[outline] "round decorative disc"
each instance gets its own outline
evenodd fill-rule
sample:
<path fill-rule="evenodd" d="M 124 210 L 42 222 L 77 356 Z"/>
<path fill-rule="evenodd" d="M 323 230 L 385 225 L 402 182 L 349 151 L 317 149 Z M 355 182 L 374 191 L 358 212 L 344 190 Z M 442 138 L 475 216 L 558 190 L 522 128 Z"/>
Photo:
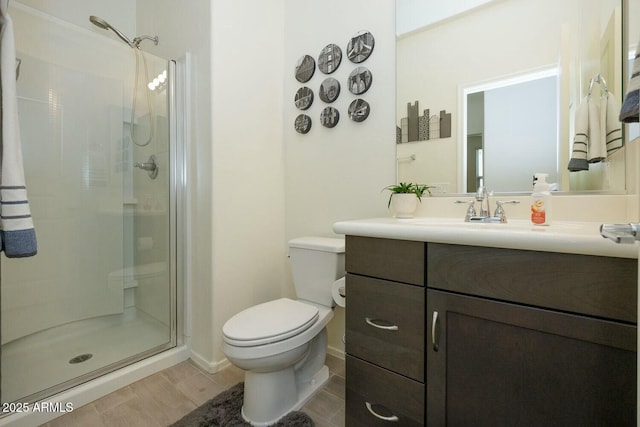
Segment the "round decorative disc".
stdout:
<path fill-rule="evenodd" d="M 359 95 L 364 93 L 371 87 L 372 81 L 372 73 L 365 67 L 358 67 L 352 71 L 348 78 L 348 82 L 349 90 L 352 94 Z"/>
<path fill-rule="evenodd" d="M 300 57 L 295 67 L 295 77 L 299 82 L 304 83 L 310 80 L 314 74 L 315 70 L 315 61 L 313 57 L 309 55 L 304 55 Z"/>
<path fill-rule="evenodd" d="M 337 99 L 340 93 L 340 83 L 335 78 L 329 77 L 324 80 L 320 87 L 319 95 L 321 100 L 327 103 L 331 103 Z"/>
<path fill-rule="evenodd" d="M 332 128 L 334 127 L 339 123 L 340 115 L 338 110 L 332 107 L 325 107 L 321 113 L 320 119 L 323 126 L 328 128 Z"/>
<path fill-rule="evenodd" d="M 307 115 L 305 114 L 301 114 L 296 117 L 294 124 L 295 129 L 298 133 L 303 134 L 304 134 L 308 133 L 311 128 L 312 122 L 311 118 Z"/>
<path fill-rule="evenodd" d="M 372 34 L 368 31 L 361 31 L 352 37 L 348 43 L 347 48 L 347 56 L 351 62 L 356 63 L 364 62 L 371 54 L 375 45 L 375 40 Z"/>
<path fill-rule="evenodd" d="M 330 44 L 325 47 L 321 50 L 318 60 L 318 66 L 319 70 L 325 74 L 330 74 L 337 70 L 341 62 L 342 56 L 342 52 L 339 46 L 335 44 Z"/>
<path fill-rule="evenodd" d="M 295 105 L 298 109 L 302 110 L 306 110 L 312 105 L 314 98 L 314 94 L 312 90 L 308 87 L 305 86 L 297 90 L 295 97 Z"/>
<path fill-rule="evenodd" d="M 370 112 L 370 107 L 369 103 L 362 99 L 359 98 L 353 101 L 352 101 L 348 109 L 348 115 L 350 119 L 356 122 L 362 122 L 367 119 Z"/>

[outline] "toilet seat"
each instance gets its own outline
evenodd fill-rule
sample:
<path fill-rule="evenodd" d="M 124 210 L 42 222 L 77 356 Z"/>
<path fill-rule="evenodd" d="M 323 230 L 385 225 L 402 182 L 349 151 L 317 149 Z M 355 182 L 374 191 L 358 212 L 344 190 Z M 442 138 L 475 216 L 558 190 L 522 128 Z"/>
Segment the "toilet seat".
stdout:
<path fill-rule="evenodd" d="M 284 340 L 299 334 L 308 329 L 319 319 L 319 309 L 313 305 L 285 298 L 281 298 L 248 308 L 237 314 L 227 321 L 223 327 L 224 341 L 231 345 L 242 347 L 257 346 Z"/>

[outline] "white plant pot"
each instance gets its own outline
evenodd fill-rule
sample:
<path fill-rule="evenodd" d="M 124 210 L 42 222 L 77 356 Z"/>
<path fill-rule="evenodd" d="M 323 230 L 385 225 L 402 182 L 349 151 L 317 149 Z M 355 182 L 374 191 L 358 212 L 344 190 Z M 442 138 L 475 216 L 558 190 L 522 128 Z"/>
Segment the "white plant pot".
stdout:
<path fill-rule="evenodd" d="M 392 195 L 391 203 L 391 207 L 393 214 L 396 218 L 413 218 L 415 212 L 418 206 L 419 200 L 415 194 L 411 193 L 396 193 Z"/>

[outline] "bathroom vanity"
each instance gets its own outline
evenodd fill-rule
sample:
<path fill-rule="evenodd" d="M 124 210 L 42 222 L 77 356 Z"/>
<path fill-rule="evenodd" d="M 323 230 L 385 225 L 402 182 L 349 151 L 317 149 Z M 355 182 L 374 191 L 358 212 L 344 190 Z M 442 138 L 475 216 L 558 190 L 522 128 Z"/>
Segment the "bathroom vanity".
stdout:
<path fill-rule="evenodd" d="M 582 238 L 563 235 L 567 230 L 546 229 L 546 243 L 536 243 L 524 235 L 511 244 L 490 229 L 481 230 L 488 244 L 480 245 L 471 228 L 466 230 L 468 245 L 456 231 L 440 234 L 444 226 L 417 228 L 409 240 L 406 223 L 385 219 L 380 227 L 370 227 L 372 223 L 350 222 L 337 223 L 333 230 L 346 234 L 347 305 L 346 316 L 346 424 L 350 426 L 415 425 L 636 425 L 637 259 L 633 251 L 613 244 L 610 249 L 596 233 L 589 248 L 581 240 L 582 253 L 571 253 L 557 242 L 571 245 Z M 536 250 L 525 249 L 537 245 Z"/>

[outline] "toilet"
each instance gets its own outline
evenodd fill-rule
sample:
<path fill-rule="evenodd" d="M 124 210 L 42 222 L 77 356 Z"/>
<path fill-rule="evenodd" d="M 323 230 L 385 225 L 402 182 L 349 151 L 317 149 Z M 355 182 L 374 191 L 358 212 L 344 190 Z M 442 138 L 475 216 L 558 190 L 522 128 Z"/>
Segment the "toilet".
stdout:
<path fill-rule="evenodd" d="M 264 426 L 272 424 L 288 413 L 299 409 L 328 381 L 329 371 L 325 363 L 327 344 L 326 326 L 333 315 L 334 302 L 331 292 L 332 284 L 345 275 L 344 264 L 345 240 L 340 238 L 302 237 L 289 241 L 289 254 L 297 299 L 281 298 L 248 308 L 230 318 L 223 326 L 223 352 L 231 363 L 245 371 L 244 396 L 242 415 L 245 420 L 255 426 Z"/>

